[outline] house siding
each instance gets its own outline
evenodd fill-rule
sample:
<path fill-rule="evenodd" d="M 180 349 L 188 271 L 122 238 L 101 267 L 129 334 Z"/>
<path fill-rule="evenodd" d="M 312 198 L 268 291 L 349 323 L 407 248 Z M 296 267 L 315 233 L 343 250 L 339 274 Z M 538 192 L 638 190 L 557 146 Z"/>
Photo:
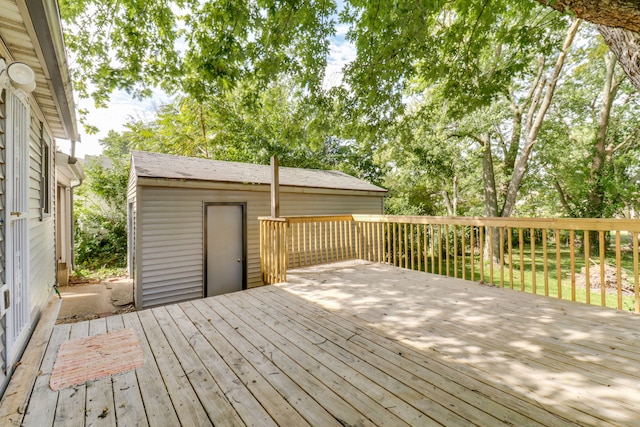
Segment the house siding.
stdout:
<path fill-rule="evenodd" d="M 44 196 L 44 191 L 42 179 L 43 171 L 43 160 L 42 156 L 43 142 L 51 148 L 52 139 L 48 130 L 42 122 L 32 115 L 31 120 L 30 145 L 29 155 L 30 161 L 29 191 L 30 195 L 29 202 L 29 257 L 30 303 L 31 316 L 32 322 L 45 305 L 51 295 L 56 278 L 55 231 L 55 223 L 53 214 L 41 219 L 41 201 Z M 51 162 L 48 174 L 49 196 L 53 199 L 53 180 L 54 161 L 50 155 Z"/>
<path fill-rule="evenodd" d="M 137 210 L 136 247 L 139 255 L 136 262 L 136 293 L 140 296 L 136 304 L 140 307 L 147 307 L 203 297 L 204 273 L 204 203 L 246 203 L 247 227 L 247 288 L 262 286 L 259 252 L 259 224 L 258 217 L 270 215 L 270 197 L 269 186 L 259 185 L 245 191 L 238 190 L 152 187 L 138 186 L 138 192 L 129 189 L 129 202 L 135 200 Z M 382 213 L 382 195 L 375 196 L 339 195 L 335 191 L 327 190 L 328 194 L 314 193 L 287 192 L 287 188 L 281 188 L 281 215 L 312 215 L 354 213 Z"/>
<path fill-rule="evenodd" d="M 6 155 L 5 151 L 6 137 L 6 90 L 0 87 L 0 216 L 4 223 L 6 199 L 5 201 L 6 187 Z M 3 390 L 7 380 L 5 367 L 5 345 L 6 339 L 5 335 L 6 325 L 6 317 L 0 318 L 0 390 Z M 0 285 L 6 284 L 5 269 L 5 264 L 6 260 L 5 253 L 5 229 L 3 225 L 0 229 Z"/>

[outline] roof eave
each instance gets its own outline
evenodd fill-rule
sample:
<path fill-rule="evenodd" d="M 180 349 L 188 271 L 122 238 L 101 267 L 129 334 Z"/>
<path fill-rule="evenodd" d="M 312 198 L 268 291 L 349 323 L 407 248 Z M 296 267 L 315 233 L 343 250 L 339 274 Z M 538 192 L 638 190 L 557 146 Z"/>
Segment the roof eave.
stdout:
<path fill-rule="evenodd" d="M 50 79 L 55 101 L 64 128 L 66 140 L 79 141 L 78 127 L 76 119 L 76 108 L 73 96 L 72 85 L 69 72 L 60 17 L 56 1 L 34 0 L 24 0 L 37 38 L 41 56 L 44 60 Z"/>

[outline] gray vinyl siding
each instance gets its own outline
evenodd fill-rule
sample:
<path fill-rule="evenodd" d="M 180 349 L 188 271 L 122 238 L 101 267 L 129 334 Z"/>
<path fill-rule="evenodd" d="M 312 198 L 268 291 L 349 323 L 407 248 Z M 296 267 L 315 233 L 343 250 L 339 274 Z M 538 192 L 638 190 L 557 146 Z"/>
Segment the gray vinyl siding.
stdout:
<path fill-rule="evenodd" d="M 29 252 L 30 308 L 33 321 L 49 299 L 56 279 L 55 238 L 55 223 L 53 214 L 41 219 L 41 200 L 44 196 L 42 183 L 43 163 L 42 155 L 41 130 L 46 143 L 51 147 L 52 141 L 48 131 L 38 119 L 32 116 L 31 120 L 30 143 L 29 155 L 30 159 L 29 188 Z M 54 165 L 50 155 L 51 162 L 49 173 L 49 196 L 53 197 L 53 175 Z"/>
<path fill-rule="evenodd" d="M 0 88 L 0 218 L 4 219 L 5 215 L 6 197 L 6 183 L 5 179 L 6 173 L 6 153 L 5 151 L 6 137 L 5 133 L 6 129 L 6 90 Z M 0 392 L 3 390 L 8 379 L 5 372 L 5 350 L 4 346 L 6 341 L 5 336 L 5 324 L 6 318 L 0 319 Z M 5 269 L 6 260 L 5 255 L 5 227 L 0 225 L 0 285 L 6 284 Z"/>
<path fill-rule="evenodd" d="M 382 196 L 360 196 L 328 194 L 289 193 L 281 192 L 280 197 L 281 216 L 308 215 L 352 214 L 383 214 Z"/>
<path fill-rule="evenodd" d="M 136 290 L 139 294 L 138 307 L 147 307 L 203 297 L 204 275 L 204 203 L 246 203 L 247 225 L 247 288 L 262 286 L 259 252 L 259 224 L 258 217 L 270 215 L 270 195 L 268 186 L 253 186 L 252 191 L 154 187 L 138 186 L 137 194 L 129 187 L 129 201 L 137 199 L 136 247 L 140 255 L 136 261 Z M 286 188 L 281 188 L 281 215 L 312 215 L 354 213 L 382 213 L 382 196 L 337 195 L 335 191 L 327 190 L 328 194 L 287 193 Z"/>
<path fill-rule="evenodd" d="M 44 190 L 42 179 L 43 163 L 41 133 L 51 148 L 53 142 L 48 129 L 32 113 L 30 120 L 29 149 L 29 184 L 28 188 L 29 198 L 29 236 L 29 280 L 28 287 L 30 307 L 30 328 L 33 329 L 41 311 L 51 295 L 52 287 L 55 282 L 55 223 L 53 214 L 41 220 L 41 200 Z M 6 186 L 5 176 L 6 172 L 4 132 L 6 128 L 4 99 L 6 95 L 3 90 L 0 103 L 0 217 L 4 219 L 6 202 L 5 192 Z M 0 227 L 0 280 L 4 284 L 6 280 L 5 273 L 5 261 L 4 227 Z M 0 329 L 0 360 L 4 368 L 5 320 L 3 318 Z M 53 200 L 53 161 L 51 161 L 48 180 L 50 196 Z M 0 390 L 4 389 L 7 379 L 3 368 L 0 375 Z"/>

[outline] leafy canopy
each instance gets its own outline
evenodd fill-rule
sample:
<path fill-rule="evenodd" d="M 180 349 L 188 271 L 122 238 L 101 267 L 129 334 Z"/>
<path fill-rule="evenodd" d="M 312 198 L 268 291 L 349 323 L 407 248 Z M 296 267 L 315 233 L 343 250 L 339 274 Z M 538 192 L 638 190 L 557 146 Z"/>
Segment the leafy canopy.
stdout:
<path fill-rule="evenodd" d="M 322 81 L 329 47 L 328 38 L 334 31 L 335 2 L 328 0 L 316 1 L 240 0 L 60 0 L 61 15 L 66 25 L 65 39 L 69 51 L 73 53 L 72 66 L 76 88 L 83 97 L 92 96 L 97 105 L 104 105 L 110 93 L 118 87 L 138 96 L 150 95 L 150 88 L 159 87 L 170 93 L 185 92 L 198 99 L 227 90 L 243 79 L 254 79 L 259 82 L 267 82 L 282 73 L 292 76 L 301 86 L 311 90 L 317 89 Z"/>

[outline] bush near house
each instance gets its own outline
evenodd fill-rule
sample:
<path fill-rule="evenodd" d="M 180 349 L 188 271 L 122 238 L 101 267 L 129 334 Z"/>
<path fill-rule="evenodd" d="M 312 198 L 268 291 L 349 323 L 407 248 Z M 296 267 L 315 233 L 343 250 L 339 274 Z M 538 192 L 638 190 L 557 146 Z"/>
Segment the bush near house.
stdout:
<path fill-rule="evenodd" d="M 85 165 L 86 180 L 83 185 L 78 188 L 75 203 L 75 254 L 77 267 L 93 270 L 104 269 L 113 269 L 126 267 L 127 244 L 126 215 L 126 187 L 128 175 L 128 161 L 121 158 L 99 157 L 88 160 Z"/>

